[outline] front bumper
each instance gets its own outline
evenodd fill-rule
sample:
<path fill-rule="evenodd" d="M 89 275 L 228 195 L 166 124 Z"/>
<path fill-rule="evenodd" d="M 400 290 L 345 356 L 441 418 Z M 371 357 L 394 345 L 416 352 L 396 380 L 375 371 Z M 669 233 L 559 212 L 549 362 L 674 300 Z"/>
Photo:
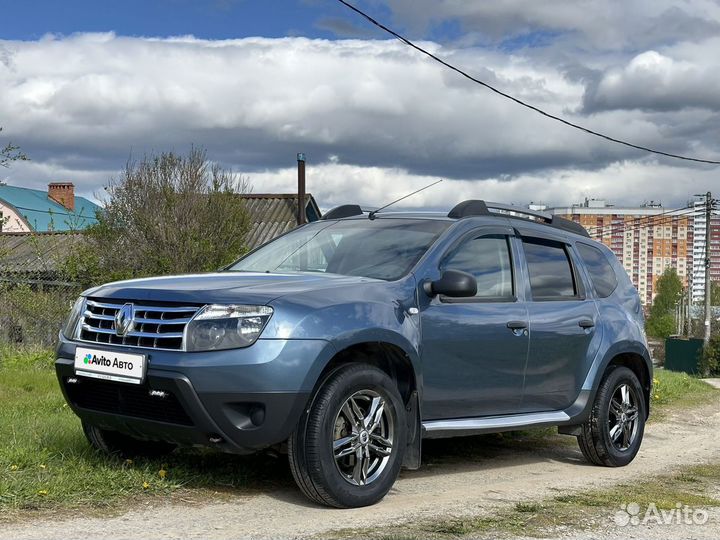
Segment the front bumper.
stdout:
<path fill-rule="evenodd" d="M 100 428 L 118 431 L 142 439 L 167 441 L 186 446 L 208 446 L 231 453 L 248 453 L 285 441 L 292 432 L 307 404 L 324 357 L 332 353 L 327 342 L 319 340 L 260 340 L 247 349 L 206 353 L 193 353 L 112 347 L 118 351 L 148 354 L 148 371 L 143 385 L 110 382 L 76 376 L 73 365 L 76 343 L 61 339 L 57 352 L 56 369 L 59 382 L 66 399 L 73 410 L 81 419 Z M 108 346 L 82 343 L 81 346 L 107 350 Z"/>

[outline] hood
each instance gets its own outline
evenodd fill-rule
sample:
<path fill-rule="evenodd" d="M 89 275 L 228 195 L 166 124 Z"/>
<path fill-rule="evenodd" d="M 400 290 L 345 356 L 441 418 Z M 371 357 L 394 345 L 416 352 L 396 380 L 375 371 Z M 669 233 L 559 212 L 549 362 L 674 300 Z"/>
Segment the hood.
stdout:
<path fill-rule="evenodd" d="M 250 303 L 264 305 L 282 296 L 340 287 L 353 286 L 363 283 L 378 283 L 380 280 L 370 278 L 317 273 L 289 274 L 242 272 L 222 272 L 220 273 L 197 274 L 138 279 L 114 282 L 87 290 L 83 295 L 98 298 L 139 301 L 144 300 L 163 302 L 183 302 L 199 304 L 210 303 Z"/>

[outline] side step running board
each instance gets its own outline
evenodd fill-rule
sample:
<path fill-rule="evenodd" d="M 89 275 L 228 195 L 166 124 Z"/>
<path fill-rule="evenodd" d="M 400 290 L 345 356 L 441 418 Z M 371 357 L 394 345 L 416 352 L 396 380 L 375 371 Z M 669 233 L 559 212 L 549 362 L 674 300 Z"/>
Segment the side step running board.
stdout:
<path fill-rule="evenodd" d="M 423 423 L 424 437 L 429 438 L 437 438 L 515 430 L 527 427 L 537 427 L 543 425 L 552 425 L 563 424 L 570 420 L 570 416 L 563 411 L 551 411 L 553 412 L 530 413 L 526 414 L 488 417 L 436 420 L 428 421 Z"/>

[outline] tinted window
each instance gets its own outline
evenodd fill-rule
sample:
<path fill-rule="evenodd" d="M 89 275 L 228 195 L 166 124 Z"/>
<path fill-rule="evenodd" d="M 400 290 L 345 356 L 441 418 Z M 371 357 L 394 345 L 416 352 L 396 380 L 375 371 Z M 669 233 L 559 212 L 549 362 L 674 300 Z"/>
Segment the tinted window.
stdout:
<path fill-rule="evenodd" d="M 541 299 L 571 297 L 575 296 L 576 292 L 572 270 L 566 250 L 563 244 L 550 241 L 525 239 L 523 242 L 525 255 L 527 262 L 532 294 L 534 299 Z"/>
<path fill-rule="evenodd" d="M 441 266 L 442 270 L 449 269 L 462 270 L 475 276 L 477 283 L 477 297 L 512 297 L 513 293 L 512 280 L 512 269 L 507 240 L 505 236 L 485 236 L 472 239 L 463 243 L 447 257 Z"/>
<path fill-rule="evenodd" d="M 615 289 L 617 285 L 617 277 L 611 264 L 604 253 L 598 248 L 585 244 L 577 243 L 576 247 L 591 277 L 596 292 L 598 296 L 603 298 L 609 296 Z"/>
<path fill-rule="evenodd" d="M 450 221 L 416 220 L 379 218 L 374 220 L 364 219 L 318 222 L 301 227 L 261 247 L 233 265 L 229 270 L 263 272 L 312 272 L 359 276 L 389 280 L 397 279 L 408 272 L 436 239 L 449 225 Z"/>

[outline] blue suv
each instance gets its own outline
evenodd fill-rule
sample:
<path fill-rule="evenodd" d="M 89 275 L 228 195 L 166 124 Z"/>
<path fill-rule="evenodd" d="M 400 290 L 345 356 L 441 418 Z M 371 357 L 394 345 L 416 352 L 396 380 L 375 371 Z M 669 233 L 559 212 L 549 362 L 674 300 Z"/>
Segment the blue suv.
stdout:
<path fill-rule="evenodd" d="M 365 212 L 358 205 L 345 205 L 258 248 L 221 272 L 123 281 L 89 289 L 78 300 L 61 333 L 56 362 L 57 375 L 67 401 L 81 419 L 86 436 L 95 447 L 107 453 L 157 455 L 181 446 L 205 446 L 240 454 L 271 448 L 288 453 L 291 470 L 301 490 L 315 502 L 336 507 L 356 507 L 376 503 L 390 490 L 402 467 L 419 468 L 422 438 L 451 437 L 556 425 L 561 433 L 576 436 L 584 456 L 595 465 L 622 466 L 631 462 L 639 450 L 649 409 L 652 374 L 639 296 L 615 256 L 577 224 L 549 214 L 475 200 L 460 203 L 448 213 Z"/>

